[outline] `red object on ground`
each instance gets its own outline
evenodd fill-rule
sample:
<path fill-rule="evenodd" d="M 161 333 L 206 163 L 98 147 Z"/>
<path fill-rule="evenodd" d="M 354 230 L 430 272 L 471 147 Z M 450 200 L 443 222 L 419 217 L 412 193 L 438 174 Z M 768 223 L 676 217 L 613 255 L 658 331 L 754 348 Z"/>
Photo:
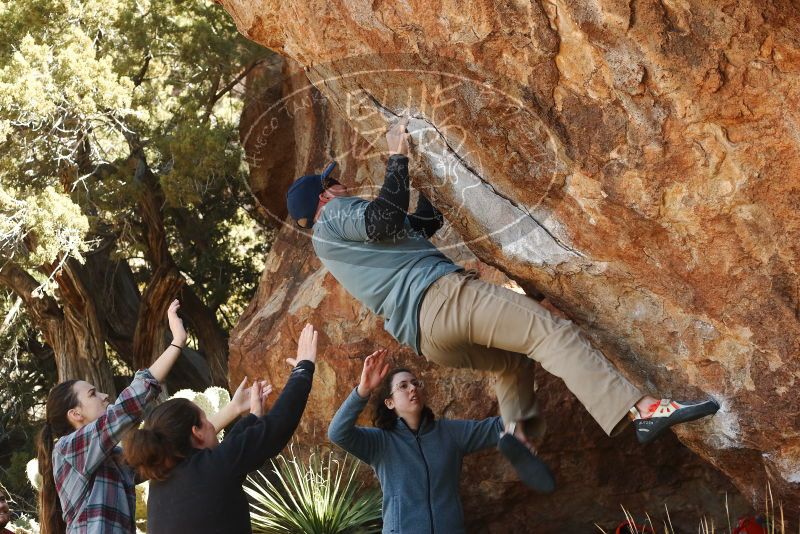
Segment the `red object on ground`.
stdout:
<path fill-rule="evenodd" d="M 763 518 L 759 517 L 751 517 L 740 518 L 736 527 L 733 532 L 733 534 L 768 534 L 764 524 Z"/>
<path fill-rule="evenodd" d="M 655 534 L 654 530 L 649 526 L 645 525 L 639 526 L 634 522 L 625 521 L 618 526 L 614 532 L 614 534 Z"/>

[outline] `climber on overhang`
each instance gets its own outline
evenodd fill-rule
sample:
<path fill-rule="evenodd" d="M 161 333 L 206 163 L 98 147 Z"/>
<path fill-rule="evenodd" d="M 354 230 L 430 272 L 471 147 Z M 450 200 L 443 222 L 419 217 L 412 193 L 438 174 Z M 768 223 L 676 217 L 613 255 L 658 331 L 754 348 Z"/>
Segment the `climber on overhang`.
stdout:
<path fill-rule="evenodd" d="M 410 190 L 408 172 L 409 139 L 406 116 L 385 135 L 390 152 L 383 187 L 372 202 L 349 194 L 347 188 L 331 177 L 333 163 L 320 175 L 301 176 L 286 193 L 289 214 L 301 228 L 313 228 L 312 243 L 321 262 L 354 298 L 385 319 L 384 328 L 401 343 L 441 366 L 492 371 L 496 376 L 496 393 L 506 431 L 497 445 L 500 451 L 512 464 L 523 482 L 540 492 L 553 487 L 552 475 L 535 453 L 535 445 L 545 433 L 534 394 L 533 361 L 561 379 L 608 435 L 615 435 L 632 419 L 640 443 L 649 442 L 671 426 L 713 414 L 720 408 L 715 401 L 681 402 L 645 395 L 614 368 L 601 352 L 592 347 L 572 322 L 555 316 L 533 299 L 506 288 L 480 281 L 476 274 L 455 264 L 427 240 L 443 225 L 442 216 L 421 193 L 416 213 L 408 214 Z"/>

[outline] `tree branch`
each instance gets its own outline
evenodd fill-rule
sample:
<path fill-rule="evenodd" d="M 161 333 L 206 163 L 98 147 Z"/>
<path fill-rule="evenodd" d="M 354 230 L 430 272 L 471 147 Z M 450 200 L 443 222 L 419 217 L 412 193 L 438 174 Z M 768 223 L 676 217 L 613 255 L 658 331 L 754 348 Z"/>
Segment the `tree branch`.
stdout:
<path fill-rule="evenodd" d="M 184 284 L 185 280 L 169 250 L 162 209 L 165 201 L 163 192 L 156 176 L 147 165 L 143 150 L 137 148 L 131 156 L 137 159 L 136 175 L 143 186 L 140 202 L 140 211 L 145 230 L 143 240 L 148 258 L 153 267 L 154 275 L 143 296 L 139 313 L 137 331 L 134 337 L 134 360 L 139 367 L 146 359 L 154 356 L 155 344 L 164 336 L 158 337 L 158 324 L 162 324 L 166 308 L 181 286 L 182 313 L 191 323 L 198 338 L 200 352 L 204 354 L 209 366 L 213 383 L 222 386 L 227 386 L 227 336 L 218 323 L 214 314 L 191 289 Z M 142 146 L 132 133 L 131 141 L 133 148 Z"/>
<path fill-rule="evenodd" d="M 33 296 L 33 292 L 39 287 L 39 283 L 25 270 L 14 262 L 6 261 L 0 269 L 0 283 L 11 289 L 15 294 L 21 298 L 35 322 L 41 325 L 44 322 L 63 321 L 63 313 L 54 298 L 44 294 L 39 298 Z"/>
<path fill-rule="evenodd" d="M 207 122 L 212 110 L 215 103 L 218 99 L 216 96 L 219 86 L 221 82 L 221 73 L 217 72 L 212 84 L 208 92 L 208 99 L 206 103 L 204 113 L 201 122 L 206 123 Z"/>
<path fill-rule="evenodd" d="M 139 71 L 132 79 L 134 83 L 134 87 L 138 87 L 144 80 L 146 74 L 149 68 L 150 62 L 154 56 L 148 51 L 148 52 L 144 59 L 144 62 Z"/>
<path fill-rule="evenodd" d="M 34 296 L 33 292 L 40 286 L 33 276 L 16 263 L 6 261 L 0 269 L 0 283 L 10 288 L 22 299 L 31 318 L 53 350 L 60 380 L 79 378 L 92 382 L 98 389 L 113 394 L 115 390 L 111 371 L 107 361 L 103 335 L 91 294 L 75 273 L 77 261 L 67 261 L 56 277 L 63 306 L 59 306 L 55 299 L 45 294 Z"/>
<path fill-rule="evenodd" d="M 232 80 L 220 90 L 214 94 L 206 105 L 206 108 L 204 116 L 204 120 L 209 117 L 213 108 L 218 101 L 229 92 L 244 78 L 257 66 L 265 62 L 267 58 L 262 58 L 252 62 Z"/>

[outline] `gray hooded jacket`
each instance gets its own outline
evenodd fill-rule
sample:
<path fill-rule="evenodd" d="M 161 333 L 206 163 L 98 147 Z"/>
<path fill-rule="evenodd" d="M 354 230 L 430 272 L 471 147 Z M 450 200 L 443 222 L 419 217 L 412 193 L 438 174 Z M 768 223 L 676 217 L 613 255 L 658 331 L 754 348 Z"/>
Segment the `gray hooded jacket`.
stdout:
<path fill-rule="evenodd" d="M 462 507 L 459 496 L 459 479 L 464 455 L 496 445 L 503 428 L 501 417 L 494 417 L 479 421 L 467 420 L 424 420 L 419 431 L 415 434 L 400 418 L 394 430 L 387 430 L 355 426 L 356 420 L 368 402 L 354 389 L 336 413 L 329 427 L 328 434 L 330 440 L 372 467 L 378 477 L 383 493 L 383 533 L 422 534 L 457 534 L 465 532 Z"/>

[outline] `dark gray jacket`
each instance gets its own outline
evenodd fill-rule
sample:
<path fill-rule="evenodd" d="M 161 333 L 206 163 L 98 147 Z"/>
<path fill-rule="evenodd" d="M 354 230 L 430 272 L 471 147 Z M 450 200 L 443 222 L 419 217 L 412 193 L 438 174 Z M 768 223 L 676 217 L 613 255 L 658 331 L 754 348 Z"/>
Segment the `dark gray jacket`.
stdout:
<path fill-rule="evenodd" d="M 458 534 L 464 532 L 463 512 L 459 496 L 459 478 L 464 455 L 496 445 L 503 426 L 500 416 L 480 421 L 439 419 L 435 421 L 424 420 L 418 433 L 413 432 L 400 418 L 395 429 L 389 431 L 376 428 L 356 427 L 355 422 L 369 400 L 360 397 L 355 388 L 336 413 L 328 430 L 330 440 L 372 467 L 378 477 L 383 493 L 383 533 L 422 534 Z"/>

